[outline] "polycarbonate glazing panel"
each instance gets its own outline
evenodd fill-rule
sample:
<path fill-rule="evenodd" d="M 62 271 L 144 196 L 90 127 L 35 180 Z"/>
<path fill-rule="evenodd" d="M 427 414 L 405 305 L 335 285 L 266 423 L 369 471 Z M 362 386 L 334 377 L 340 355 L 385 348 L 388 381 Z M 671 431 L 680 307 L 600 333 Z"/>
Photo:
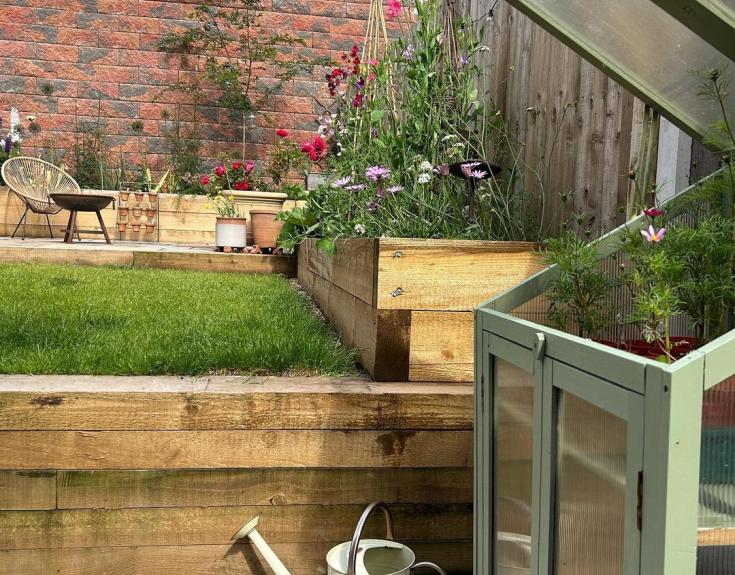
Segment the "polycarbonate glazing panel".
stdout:
<path fill-rule="evenodd" d="M 557 434 L 557 462 L 555 526 L 555 574 L 560 575 L 622 575 L 624 567 L 624 541 L 625 523 L 627 422 L 567 392 L 559 391 Z"/>
<path fill-rule="evenodd" d="M 641 98 L 661 110 L 674 122 L 691 132 L 700 136 L 708 133 L 713 123 L 721 118 L 718 106 L 698 95 L 702 81 L 701 73 L 729 62 L 728 58 L 650 0 L 528 0 L 509 0 L 512 4 L 527 11 L 543 21 L 559 35 L 605 66 Z M 730 90 L 726 107 L 731 110 L 735 109 L 735 90 Z"/>
<path fill-rule="evenodd" d="M 703 401 L 701 456 L 700 463 L 699 516 L 697 575 L 733 575 L 735 571 L 735 377 L 732 377 L 705 391 Z"/>
<path fill-rule="evenodd" d="M 534 380 L 532 375 L 503 360 L 495 358 L 495 369 L 496 442 L 495 451 L 496 488 L 495 492 L 496 534 L 496 559 L 498 573 L 520 573 L 530 568 L 531 550 L 532 461 L 533 433 Z M 519 569 L 522 571 L 508 571 L 512 569 Z"/>

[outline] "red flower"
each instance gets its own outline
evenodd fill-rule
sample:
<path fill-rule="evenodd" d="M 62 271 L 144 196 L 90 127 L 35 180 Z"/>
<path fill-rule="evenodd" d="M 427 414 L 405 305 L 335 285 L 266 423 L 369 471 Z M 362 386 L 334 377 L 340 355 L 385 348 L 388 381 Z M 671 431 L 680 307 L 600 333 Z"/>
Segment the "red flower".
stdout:
<path fill-rule="evenodd" d="M 248 161 L 246 164 L 245 169 L 247 173 L 251 173 L 254 170 L 255 166 L 253 162 L 252 161 Z"/>
<path fill-rule="evenodd" d="M 657 207 L 653 207 L 644 210 L 644 215 L 651 218 L 654 218 L 663 216 L 666 212 L 662 209 L 656 208 Z"/>
<path fill-rule="evenodd" d="M 362 104 L 363 99 L 363 95 L 361 93 L 357 93 L 353 99 L 352 102 L 352 106 L 356 108 L 360 107 Z"/>
<path fill-rule="evenodd" d="M 234 189 L 240 191 L 246 191 L 250 189 L 250 183 L 244 180 L 240 180 L 242 181 L 237 181 L 234 185 Z"/>
<path fill-rule="evenodd" d="M 203 175 L 200 181 L 202 185 L 206 185 L 209 184 L 209 178 L 207 175 Z"/>
<path fill-rule="evenodd" d="M 313 146 L 310 142 L 305 142 L 300 145 L 300 150 L 305 153 L 308 153 L 315 148 Z"/>
<path fill-rule="evenodd" d="M 224 167 L 225 166 L 220 165 L 216 167 L 215 167 L 214 171 L 216 175 L 220 177 L 224 175 L 226 171 Z"/>
<path fill-rule="evenodd" d="M 326 150 L 326 144 L 320 135 L 316 135 L 313 140 L 312 145 L 315 150 L 322 156 Z"/>
<path fill-rule="evenodd" d="M 352 49 L 351 50 L 351 55 L 352 57 L 356 57 L 358 54 L 359 49 L 357 45 L 353 45 Z"/>
<path fill-rule="evenodd" d="M 282 138 L 284 138 L 288 137 L 289 133 L 287 130 L 283 129 L 279 129 L 277 130 L 276 131 L 276 135 Z"/>
<path fill-rule="evenodd" d="M 242 167 L 242 163 L 238 161 L 237 161 L 232 164 L 232 169 L 237 171 L 238 170 Z"/>

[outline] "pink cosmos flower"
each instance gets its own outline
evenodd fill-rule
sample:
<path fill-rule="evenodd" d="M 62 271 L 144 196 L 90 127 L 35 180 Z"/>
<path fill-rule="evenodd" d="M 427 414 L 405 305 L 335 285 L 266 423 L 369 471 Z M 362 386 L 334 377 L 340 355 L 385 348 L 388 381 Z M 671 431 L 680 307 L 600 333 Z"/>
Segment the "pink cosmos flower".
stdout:
<path fill-rule="evenodd" d="M 649 243 L 657 243 L 661 241 L 664 237 L 666 229 L 665 228 L 661 228 L 657 230 L 651 224 L 647 230 L 641 230 L 641 233 L 644 237 Z"/>

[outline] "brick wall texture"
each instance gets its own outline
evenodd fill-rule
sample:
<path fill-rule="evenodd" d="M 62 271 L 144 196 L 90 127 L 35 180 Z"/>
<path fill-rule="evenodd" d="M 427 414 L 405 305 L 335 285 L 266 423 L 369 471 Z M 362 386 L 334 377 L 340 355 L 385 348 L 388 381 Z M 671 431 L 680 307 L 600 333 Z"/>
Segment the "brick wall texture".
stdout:
<path fill-rule="evenodd" d="M 164 162 L 165 145 L 163 135 L 170 124 L 160 116 L 165 109 L 172 117 L 177 111 L 184 122 L 191 117 L 193 107 L 185 95 L 164 89 L 185 80 L 202 65 L 195 57 L 183 66 L 178 56 L 157 51 L 157 41 L 165 34 L 192 24 L 188 19 L 195 2 L 140 0 L 0 0 L 0 110 L 6 130 L 10 106 L 18 107 L 22 116 L 35 115 L 42 131 L 27 135 L 22 147 L 25 154 L 47 156 L 50 141 L 57 150 L 68 150 L 73 143 L 76 124 L 96 118 L 98 109 L 104 119 L 111 146 L 125 155 L 126 160 L 139 161 L 140 142 L 132 130 L 133 121 L 140 118 L 151 165 L 160 168 Z M 306 47 L 297 49 L 309 55 L 335 56 L 363 39 L 369 5 L 366 0 L 264 0 L 261 26 L 268 31 L 286 32 L 304 39 Z M 292 129 L 296 138 L 313 133 L 315 114 L 322 110 L 314 97 L 327 103 L 322 71 L 316 70 L 308 76 L 291 81 L 257 119 L 257 127 L 246 134 L 246 154 L 253 159 L 264 160 L 276 128 Z M 241 118 L 212 104 L 198 107 L 203 144 L 202 155 L 211 164 L 221 154 L 242 150 Z M 267 70 L 260 71 L 257 83 L 270 83 Z M 207 91 L 204 105 L 216 102 L 216 92 Z M 52 96 L 43 95 L 43 86 L 49 82 L 55 87 Z"/>

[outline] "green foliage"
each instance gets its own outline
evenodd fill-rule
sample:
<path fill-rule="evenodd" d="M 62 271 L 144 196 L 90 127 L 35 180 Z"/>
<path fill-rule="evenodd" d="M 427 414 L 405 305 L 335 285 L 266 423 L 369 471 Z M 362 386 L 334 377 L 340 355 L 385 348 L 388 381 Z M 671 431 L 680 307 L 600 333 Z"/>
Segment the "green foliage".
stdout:
<path fill-rule="evenodd" d="M 558 329 L 567 330 L 571 324 L 576 325 L 580 337 L 594 337 L 609 324 L 609 309 L 607 303 L 607 297 L 612 289 L 617 286 L 617 281 L 601 270 L 597 258 L 597 248 L 580 239 L 573 231 L 566 231 L 557 238 L 547 240 L 546 265 L 556 265 L 559 273 L 552 281 L 547 295 L 550 301 L 548 318 Z"/>
<path fill-rule="evenodd" d="M 201 138 L 199 123 L 199 118 L 196 105 L 192 121 L 184 125 L 180 117 L 180 109 L 177 107 L 172 117 L 169 113 L 162 114 L 162 130 L 167 158 L 166 159 L 171 168 L 171 176 L 169 183 L 168 192 L 180 195 L 202 195 L 206 193 L 198 177 L 202 170 L 202 161 L 200 156 Z"/>
<path fill-rule="evenodd" d="M 0 268 L 0 279 L 5 297 L 0 298 L 0 373 L 64 374 L 105 374 L 128 375 L 236 373 L 249 374 L 340 374 L 352 371 L 353 354 L 339 344 L 330 328 L 312 313 L 308 301 L 293 290 L 285 278 L 274 276 L 105 267 L 99 268 L 21 264 L 2 264 Z"/>
<path fill-rule="evenodd" d="M 731 263 L 735 253 L 735 243 L 733 239 L 733 222 L 717 215 L 696 223 L 696 227 L 682 226 L 672 226 L 667 233 L 662 247 L 666 255 L 678 264 L 673 268 L 672 286 L 680 307 L 689 317 L 699 342 L 703 343 L 712 340 L 726 331 L 726 313 L 735 303 L 735 284 Z"/>
<path fill-rule="evenodd" d="M 72 159 L 71 173 L 82 188 L 99 189 L 121 189 L 127 178 L 127 171 L 126 164 L 121 154 L 114 160 L 108 141 L 106 121 L 101 116 L 101 103 L 98 98 L 97 115 L 93 120 L 81 120 L 75 113 L 75 138 L 72 150 Z"/>
<path fill-rule="evenodd" d="M 503 127 L 503 122 L 492 102 L 486 104 L 479 94 L 482 72 L 482 54 L 487 48 L 481 45 L 470 21 L 456 20 L 449 34 L 441 0 L 417 3 L 417 22 L 404 37 L 390 43 L 379 61 L 360 61 L 360 47 L 342 55 L 328 76 L 329 89 L 337 102 L 320 117 L 319 135 L 325 139 L 330 155 L 318 161 L 333 182 L 352 180 L 347 184 L 323 188 L 309 201 L 308 211 L 320 224 L 286 227 L 281 240 L 291 246 L 310 234 L 331 240 L 341 236 L 450 238 L 536 240 L 543 238 L 540 225 L 543 202 L 539 196 L 518 191 L 522 160 Z M 472 181 L 448 175 L 449 165 L 476 159 L 492 164 L 505 163 L 510 167 L 500 175 Z M 382 166 L 390 170 L 390 179 L 379 187 L 365 175 L 370 166 Z M 398 193 L 384 193 L 388 187 L 402 188 Z"/>
<path fill-rule="evenodd" d="M 193 55 L 202 56 L 205 61 L 206 80 L 220 92 L 217 104 L 243 114 L 254 110 L 263 109 L 267 100 L 280 90 L 283 83 L 321 63 L 321 59 L 300 58 L 295 49 L 307 45 L 302 38 L 280 33 L 269 33 L 260 27 L 259 18 L 263 8 L 260 0 L 235 0 L 223 8 L 215 0 L 206 0 L 194 8 L 192 17 L 196 22 L 195 27 L 179 32 L 169 33 L 160 40 L 158 45 L 161 50 L 180 54 L 184 60 Z M 256 95 L 254 69 L 268 67 L 273 68 L 276 81 L 273 85 L 266 88 L 259 86 Z M 201 95 L 201 86 L 195 79 L 193 83 L 181 84 L 180 89 Z M 284 50 L 292 51 L 288 59 L 279 57 Z"/>

